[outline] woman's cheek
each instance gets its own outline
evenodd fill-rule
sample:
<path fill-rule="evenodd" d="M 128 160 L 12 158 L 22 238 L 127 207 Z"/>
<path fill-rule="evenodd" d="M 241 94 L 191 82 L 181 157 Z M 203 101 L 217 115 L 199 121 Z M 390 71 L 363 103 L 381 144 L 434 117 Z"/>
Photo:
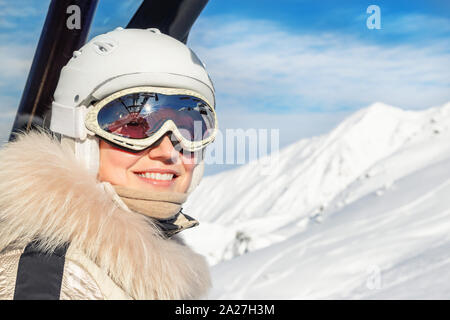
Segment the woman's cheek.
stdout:
<path fill-rule="evenodd" d="M 99 179 L 103 181 L 107 181 L 116 184 L 122 184 L 127 182 L 127 173 L 128 169 L 135 163 L 138 158 L 135 154 L 128 153 L 123 151 L 119 149 L 114 148 L 108 145 L 106 147 L 105 145 L 100 147 L 100 158 Z"/>
<path fill-rule="evenodd" d="M 195 156 L 193 152 L 183 152 L 181 156 L 181 159 L 184 167 L 187 172 L 191 172 L 194 168 L 197 162 Z"/>
<path fill-rule="evenodd" d="M 180 158 L 181 158 L 184 171 L 182 177 L 179 177 L 182 179 L 178 179 L 178 183 L 176 189 L 176 191 L 184 193 L 187 192 L 192 180 L 192 174 L 196 164 L 191 152 L 190 153 L 185 152 L 181 154 Z"/>

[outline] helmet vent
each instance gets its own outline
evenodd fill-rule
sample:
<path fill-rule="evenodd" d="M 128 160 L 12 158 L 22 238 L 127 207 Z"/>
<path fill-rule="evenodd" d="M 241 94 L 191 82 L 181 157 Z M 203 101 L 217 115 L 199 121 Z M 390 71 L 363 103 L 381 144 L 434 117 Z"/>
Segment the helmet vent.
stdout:
<path fill-rule="evenodd" d="M 81 55 L 81 51 L 74 51 L 73 54 L 73 58 L 76 58 L 80 56 Z"/>
<path fill-rule="evenodd" d="M 116 46 L 113 42 L 109 41 L 103 41 L 105 42 L 97 41 L 93 43 L 95 50 L 100 54 L 108 54 L 112 52 L 115 48 Z"/>
<path fill-rule="evenodd" d="M 157 28 L 148 28 L 147 30 L 153 33 L 161 34 L 160 30 Z"/>

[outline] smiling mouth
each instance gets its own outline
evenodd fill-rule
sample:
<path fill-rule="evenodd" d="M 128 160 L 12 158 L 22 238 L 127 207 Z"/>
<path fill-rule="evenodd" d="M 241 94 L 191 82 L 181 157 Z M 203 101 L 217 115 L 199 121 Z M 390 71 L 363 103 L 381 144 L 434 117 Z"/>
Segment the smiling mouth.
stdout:
<path fill-rule="evenodd" d="M 143 172 L 134 172 L 138 177 L 146 182 L 149 182 L 153 184 L 159 184 L 164 185 L 172 183 L 172 182 L 179 176 L 174 173 L 170 172 L 152 172 L 147 171 Z"/>

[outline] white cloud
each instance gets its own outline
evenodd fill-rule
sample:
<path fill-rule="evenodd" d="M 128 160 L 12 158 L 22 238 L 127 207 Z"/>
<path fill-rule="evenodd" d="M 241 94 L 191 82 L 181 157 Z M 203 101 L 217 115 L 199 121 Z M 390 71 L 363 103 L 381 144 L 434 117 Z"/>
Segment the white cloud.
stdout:
<path fill-rule="evenodd" d="M 425 32 L 429 33 L 436 35 L 440 34 L 444 34 L 450 32 L 450 19 L 442 17 L 436 17 L 424 14 L 408 14 L 406 15 L 401 15 L 394 19 L 386 19 L 383 28 L 389 29 L 389 33 L 399 33 L 408 34 L 415 33 L 421 34 Z"/>
<path fill-rule="evenodd" d="M 47 10 L 47 6 L 42 6 L 43 3 L 35 3 L 28 1 L 0 1 L 0 16 L 12 18 L 36 16 L 40 14 L 45 10 Z"/>
<path fill-rule="evenodd" d="M 0 61 L 3 61 L 0 65 L 0 81 L 10 83 L 9 79 L 12 77 L 21 79 L 26 78 L 27 73 L 30 68 L 32 62 L 32 58 L 34 54 L 34 48 L 29 45 L 17 45 L 13 44 L 11 45 L 0 45 Z"/>
<path fill-rule="evenodd" d="M 219 106 L 267 110 L 269 103 L 278 108 L 294 111 L 317 110 L 337 110 L 345 108 L 356 109 L 376 101 L 380 101 L 405 108 L 422 108 L 442 104 L 450 99 L 450 55 L 448 42 L 436 42 L 423 47 L 419 44 L 382 45 L 375 43 L 369 43 L 348 35 L 335 33 L 303 34 L 285 30 L 275 23 L 269 21 L 253 20 L 236 20 L 230 17 L 200 18 L 190 34 L 190 45 L 206 63 L 217 88 Z"/>
<path fill-rule="evenodd" d="M 0 65 L 0 145 L 4 142 L 8 140 L 9 136 L 23 89 L 28 75 L 34 53 L 34 47 L 27 45 L 22 45 L 10 44 L 8 45 L 0 45 L 0 61 L 3 61 Z"/>
<path fill-rule="evenodd" d="M 7 141 L 8 141 L 9 137 L 13 124 L 16 115 L 16 111 L 17 107 L 15 108 L 11 107 L 11 105 L 7 103 L 3 102 L 2 101 L 0 116 L 0 145 Z"/>

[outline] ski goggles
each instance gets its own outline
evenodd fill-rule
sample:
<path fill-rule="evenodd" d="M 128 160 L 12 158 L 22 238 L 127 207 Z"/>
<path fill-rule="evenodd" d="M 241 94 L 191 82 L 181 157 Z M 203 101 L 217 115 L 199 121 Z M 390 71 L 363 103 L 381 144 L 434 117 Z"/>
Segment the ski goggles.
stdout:
<path fill-rule="evenodd" d="M 184 89 L 152 87 L 145 86 L 126 89 L 117 92 L 101 100 L 88 109 L 85 120 L 86 128 L 102 138 L 117 145 L 133 151 L 140 151 L 146 149 L 170 131 L 179 142 L 182 148 L 192 152 L 200 150 L 213 141 L 217 132 L 217 119 L 215 111 L 204 97 L 193 91 Z"/>

